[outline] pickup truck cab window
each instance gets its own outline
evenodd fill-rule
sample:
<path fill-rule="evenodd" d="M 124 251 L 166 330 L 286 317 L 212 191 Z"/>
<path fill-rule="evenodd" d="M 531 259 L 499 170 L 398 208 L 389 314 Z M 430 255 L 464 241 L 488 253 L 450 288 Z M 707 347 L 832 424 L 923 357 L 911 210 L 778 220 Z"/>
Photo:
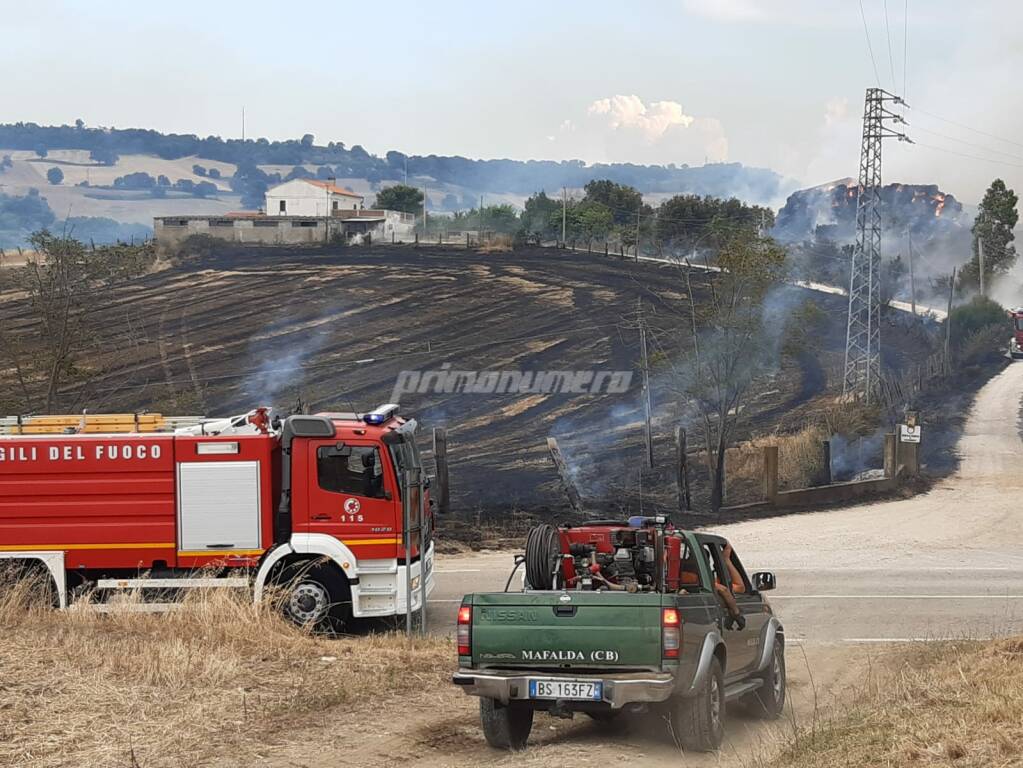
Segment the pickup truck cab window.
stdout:
<path fill-rule="evenodd" d="M 753 592 L 752 584 L 734 548 L 731 551 L 730 568 L 732 575 L 732 583 L 733 592 L 747 594 Z M 735 580 L 738 575 L 739 581 Z"/>

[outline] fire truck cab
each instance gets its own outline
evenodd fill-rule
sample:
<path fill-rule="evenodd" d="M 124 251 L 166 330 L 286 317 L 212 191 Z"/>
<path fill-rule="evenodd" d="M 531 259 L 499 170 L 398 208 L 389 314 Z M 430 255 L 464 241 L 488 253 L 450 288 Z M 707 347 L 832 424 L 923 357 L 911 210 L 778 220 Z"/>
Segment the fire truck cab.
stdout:
<path fill-rule="evenodd" d="M 1023 306 L 1008 310 L 1008 313 L 1013 325 L 1013 334 L 1010 340 L 1009 356 L 1014 359 L 1023 358 Z"/>
<path fill-rule="evenodd" d="M 416 421 L 399 418 L 395 404 L 365 414 L 331 413 L 274 418 L 264 407 L 236 419 L 210 421 L 170 433 L 17 434 L 0 436 L 0 559 L 47 568 L 63 608 L 81 591 L 135 589 L 175 590 L 219 584 L 250 588 L 256 602 L 278 595 L 285 613 L 297 623 L 337 627 L 350 618 L 392 616 L 418 610 L 433 587 L 433 521 L 426 478 L 416 443 Z"/>

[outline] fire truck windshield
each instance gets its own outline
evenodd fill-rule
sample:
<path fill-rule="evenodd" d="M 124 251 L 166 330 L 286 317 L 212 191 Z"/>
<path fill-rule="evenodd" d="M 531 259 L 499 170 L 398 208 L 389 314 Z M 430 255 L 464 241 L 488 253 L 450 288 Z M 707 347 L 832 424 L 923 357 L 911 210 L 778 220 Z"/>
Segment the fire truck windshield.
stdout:
<path fill-rule="evenodd" d="M 1015 331 L 1023 331 L 1023 315 L 1019 315 L 1014 318 L 1015 326 Z"/>

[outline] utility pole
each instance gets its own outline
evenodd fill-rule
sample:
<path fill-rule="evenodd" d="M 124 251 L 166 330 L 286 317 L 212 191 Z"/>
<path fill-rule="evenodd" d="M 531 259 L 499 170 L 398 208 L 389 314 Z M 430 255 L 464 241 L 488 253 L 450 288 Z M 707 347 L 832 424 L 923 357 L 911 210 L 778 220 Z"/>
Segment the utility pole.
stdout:
<path fill-rule="evenodd" d="M 648 468 L 653 468 L 653 453 L 651 423 L 651 400 L 646 332 L 642 314 L 642 300 L 638 298 L 638 312 L 640 331 L 641 358 L 643 371 L 645 416 L 645 434 L 647 461 Z"/>
<path fill-rule="evenodd" d="M 423 230 L 425 235 L 427 229 L 427 188 L 424 184 L 423 191 Z"/>
<path fill-rule="evenodd" d="M 407 160 L 407 156 L 404 156 L 404 181 L 403 183 L 406 187 L 408 184 L 408 175 Z"/>
<path fill-rule="evenodd" d="M 243 143 L 245 140 L 245 109 L 242 105 L 241 114 L 241 139 Z"/>
<path fill-rule="evenodd" d="M 635 251 L 636 262 L 639 263 L 640 243 L 640 219 L 642 203 L 641 200 L 637 208 L 636 229 L 636 236 Z"/>
<path fill-rule="evenodd" d="M 914 317 L 917 315 L 916 301 L 915 282 L 914 263 L 911 234 L 910 230 L 908 233 L 908 246 L 909 272 L 911 287 L 911 310 Z"/>
<path fill-rule="evenodd" d="M 483 214 L 484 198 L 482 194 L 480 198 L 479 221 L 479 231 L 478 236 L 479 244 L 481 247 L 483 243 L 482 239 L 483 231 Z"/>
<path fill-rule="evenodd" d="M 978 256 L 979 278 L 979 288 L 981 296 L 986 296 L 985 289 L 985 270 L 984 247 L 984 241 L 980 238 L 978 238 Z"/>
<path fill-rule="evenodd" d="M 950 341 L 952 318 L 952 305 L 955 285 L 956 273 L 956 269 L 954 266 L 950 279 L 949 295 L 948 299 L 946 319 L 945 323 L 946 327 L 944 346 L 944 367 L 946 373 L 950 371 L 951 367 L 949 356 L 950 352 Z"/>
<path fill-rule="evenodd" d="M 883 139 L 896 138 L 901 141 L 909 141 L 908 136 L 889 127 L 885 122 L 904 123 L 903 118 L 886 107 L 886 102 L 904 105 L 903 99 L 878 88 L 869 88 L 866 92 L 859 176 L 857 211 L 857 237 L 851 261 L 847 336 L 844 371 L 843 395 L 861 397 L 869 404 L 880 379 L 881 371 L 880 339 L 881 275 L 881 153 Z"/>
<path fill-rule="evenodd" d="M 562 229 L 562 236 L 561 234 L 562 246 L 566 242 L 567 220 L 567 188 L 563 186 L 563 206 Z"/>

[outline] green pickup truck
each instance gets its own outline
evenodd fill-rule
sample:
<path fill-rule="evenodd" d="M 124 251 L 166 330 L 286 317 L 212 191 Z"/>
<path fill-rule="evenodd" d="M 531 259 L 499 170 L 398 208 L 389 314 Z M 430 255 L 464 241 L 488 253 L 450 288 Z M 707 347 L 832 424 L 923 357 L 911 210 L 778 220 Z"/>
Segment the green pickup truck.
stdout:
<path fill-rule="evenodd" d="M 597 521 L 576 526 L 540 526 L 530 532 L 525 554 L 516 561 L 526 566 L 522 592 L 476 593 L 464 596 L 458 615 L 457 636 L 459 667 L 452 680 L 468 694 L 480 697 L 481 727 L 490 746 L 506 749 L 524 749 L 537 710 L 568 718 L 580 711 L 599 721 L 610 720 L 624 712 L 657 712 L 667 717 L 671 734 L 685 750 L 712 751 L 722 744 L 724 704 L 741 699 L 763 718 L 777 718 L 785 702 L 784 632 L 763 594 L 775 586 L 774 574 L 763 572 L 748 577 L 736 553 L 723 537 L 674 529 L 661 519 L 644 518 L 628 522 Z"/>

